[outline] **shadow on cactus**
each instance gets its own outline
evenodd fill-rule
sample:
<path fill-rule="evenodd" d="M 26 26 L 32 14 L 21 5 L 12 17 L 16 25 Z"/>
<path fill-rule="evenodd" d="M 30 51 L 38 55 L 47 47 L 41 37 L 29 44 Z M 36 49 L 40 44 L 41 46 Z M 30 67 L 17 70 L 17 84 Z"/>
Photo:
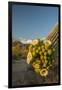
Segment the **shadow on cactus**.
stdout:
<path fill-rule="evenodd" d="M 27 56 L 27 63 L 32 65 L 32 67 L 33 67 L 35 72 L 39 73 L 42 77 L 46 77 L 48 74 L 50 67 L 53 67 L 54 63 L 54 54 L 55 50 L 52 46 L 52 44 L 50 40 L 45 40 L 35 39 L 37 40 L 32 40 L 32 43 L 30 44 L 29 49 Z"/>

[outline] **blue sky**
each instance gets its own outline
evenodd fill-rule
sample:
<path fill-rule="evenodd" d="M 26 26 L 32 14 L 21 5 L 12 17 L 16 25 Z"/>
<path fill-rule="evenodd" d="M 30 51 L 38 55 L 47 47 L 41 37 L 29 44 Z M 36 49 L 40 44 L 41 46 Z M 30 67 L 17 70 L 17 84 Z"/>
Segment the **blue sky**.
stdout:
<path fill-rule="evenodd" d="M 51 30 L 58 21 L 58 7 L 54 7 L 42 6 L 34 6 L 20 5 L 13 5 L 12 8 L 12 37 L 18 39 L 22 38 L 29 39 L 39 38 L 46 37 Z"/>

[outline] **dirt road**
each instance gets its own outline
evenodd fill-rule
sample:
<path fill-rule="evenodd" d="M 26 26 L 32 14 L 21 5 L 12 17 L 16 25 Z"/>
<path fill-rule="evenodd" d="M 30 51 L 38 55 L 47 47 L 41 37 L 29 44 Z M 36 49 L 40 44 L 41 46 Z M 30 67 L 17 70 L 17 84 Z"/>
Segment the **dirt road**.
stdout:
<path fill-rule="evenodd" d="M 53 70 L 49 72 L 49 76 L 45 77 L 47 78 L 42 78 L 40 75 L 35 72 L 34 71 L 31 66 L 26 63 L 26 60 L 22 59 L 17 61 L 13 63 L 12 64 L 12 86 L 15 86 L 24 85 L 22 86 L 26 85 L 30 85 L 39 84 L 52 83 L 57 83 L 58 79 L 58 73 L 57 68 L 56 66 L 55 71 Z M 52 76 L 52 77 L 51 78 L 51 76 Z"/>

